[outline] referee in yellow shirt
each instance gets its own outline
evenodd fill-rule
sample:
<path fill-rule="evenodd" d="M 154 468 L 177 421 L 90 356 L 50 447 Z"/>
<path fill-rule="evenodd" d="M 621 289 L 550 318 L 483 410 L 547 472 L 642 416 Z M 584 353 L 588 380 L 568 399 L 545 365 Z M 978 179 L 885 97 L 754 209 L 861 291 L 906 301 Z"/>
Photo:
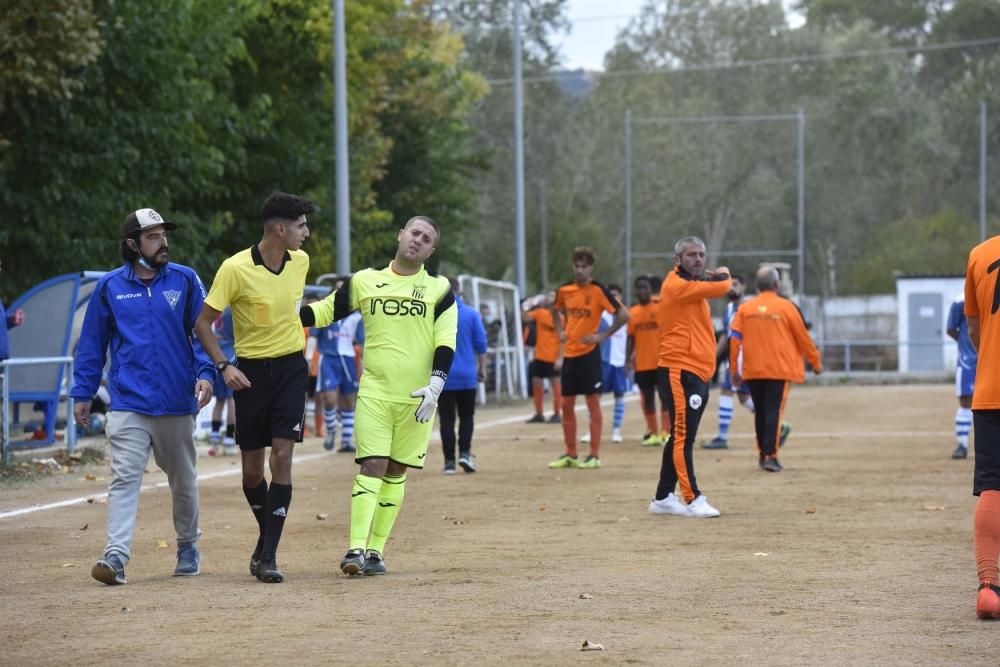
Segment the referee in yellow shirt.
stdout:
<path fill-rule="evenodd" d="M 455 298 L 447 278 L 430 274 L 423 266 L 440 241 L 440 228 L 430 217 L 418 216 L 410 219 L 398 234 L 396 256 L 387 268 L 359 270 L 329 297 L 300 310 L 303 325 L 323 327 L 360 309 L 365 329 L 364 371 L 359 383 L 356 419 L 356 462 L 361 465 L 352 490 L 349 550 L 341 563 L 341 570 L 347 575 L 378 575 L 386 572 L 382 552 L 402 503 L 407 468 L 423 468 L 435 410 L 454 357 L 458 317 Z"/>
<path fill-rule="evenodd" d="M 250 573 L 262 582 L 277 583 L 284 579 L 276 563 L 276 552 L 292 495 L 291 468 L 294 443 L 302 441 L 308 366 L 303 354 L 304 342 L 299 314 L 310 257 L 299 249 L 309 234 L 306 217 L 316 209 L 310 200 L 276 191 L 262 203 L 263 236 L 257 244 L 230 257 L 219 268 L 195 325 L 196 334 L 227 385 L 233 389 L 236 406 L 236 441 L 241 450 L 244 493 L 259 526 L 259 537 L 250 560 Z M 230 364 L 218 345 L 210 326 L 227 306 L 232 308 L 237 364 Z M 272 477 L 270 487 L 264 477 L 265 447 L 272 447 L 269 462 Z"/>

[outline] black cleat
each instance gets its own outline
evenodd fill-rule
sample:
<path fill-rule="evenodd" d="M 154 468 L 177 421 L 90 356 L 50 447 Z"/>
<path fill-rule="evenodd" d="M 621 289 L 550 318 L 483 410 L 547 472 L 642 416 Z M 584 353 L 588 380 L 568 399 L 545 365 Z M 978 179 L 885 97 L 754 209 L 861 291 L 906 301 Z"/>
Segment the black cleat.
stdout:
<path fill-rule="evenodd" d="M 350 549 L 340 563 L 340 568 L 343 573 L 352 576 L 360 574 L 364 569 L 366 564 L 365 557 L 365 553 L 363 549 Z"/>
<path fill-rule="evenodd" d="M 552 424 L 561 424 L 561 418 L 559 414 L 554 414 L 548 418 L 547 423 Z"/>
<path fill-rule="evenodd" d="M 262 558 L 258 563 L 258 570 L 257 577 L 259 581 L 266 583 L 281 583 L 283 580 L 283 574 L 278 568 L 275 558 Z"/>
<path fill-rule="evenodd" d="M 386 569 L 382 555 L 378 552 L 373 550 L 369 550 L 366 556 L 363 569 L 363 574 L 367 576 L 381 575 L 386 573 Z"/>
<path fill-rule="evenodd" d="M 968 450 L 967 446 L 963 446 L 959 445 L 954 451 L 951 456 L 952 459 L 966 459 L 968 456 Z"/>
<path fill-rule="evenodd" d="M 546 421 L 544 415 L 540 414 L 535 414 L 528 420 L 524 423 L 532 424 L 533 423 L 545 423 Z"/>
<path fill-rule="evenodd" d="M 260 558 L 258 554 L 255 554 L 251 556 L 249 567 L 250 575 L 256 578 L 258 578 L 259 567 L 260 563 Z"/>

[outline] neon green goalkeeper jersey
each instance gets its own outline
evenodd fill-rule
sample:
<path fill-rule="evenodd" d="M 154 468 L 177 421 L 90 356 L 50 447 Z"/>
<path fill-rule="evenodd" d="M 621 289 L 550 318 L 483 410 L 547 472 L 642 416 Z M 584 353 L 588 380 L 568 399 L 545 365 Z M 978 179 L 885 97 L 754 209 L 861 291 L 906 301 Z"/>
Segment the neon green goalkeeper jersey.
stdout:
<path fill-rule="evenodd" d="M 435 349 L 442 346 L 454 349 L 456 345 L 457 323 L 457 308 L 450 284 L 446 278 L 429 274 L 423 267 L 413 276 L 398 275 L 390 267 L 379 270 L 367 268 L 355 274 L 335 292 L 321 301 L 310 305 L 315 314 L 315 327 L 324 327 L 356 310 L 363 316 L 365 339 L 363 357 L 363 371 L 359 385 L 358 396 L 416 404 L 422 399 L 409 396 L 411 392 L 427 385 L 430 377 Z"/>

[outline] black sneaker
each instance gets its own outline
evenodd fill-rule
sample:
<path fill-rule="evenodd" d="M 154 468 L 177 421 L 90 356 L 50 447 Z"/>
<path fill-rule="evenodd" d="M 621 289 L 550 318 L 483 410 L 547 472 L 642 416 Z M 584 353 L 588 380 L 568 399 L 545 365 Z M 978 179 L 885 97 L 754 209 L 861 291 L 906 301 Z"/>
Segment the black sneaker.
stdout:
<path fill-rule="evenodd" d="M 765 459 L 761 465 L 761 469 L 765 471 L 772 472 L 782 472 L 784 469 L 776 457 L 765 457 Z"/>
<path fill-rule="evenodd" d="M 366 563 L 364 549 L 350 549 L 340 563 L 340 568 L 343 573 L 351 576 L 360 574 L 364 570 Z"/>
<path fill-rule="evenodd" d="M 701 444 L 701 448 L 711 450 L 728 449 L 728 440 L 717 436 L 712 441 L 708 442 L 704 442 Z"/>
<path fill-rule="evenodd" d="M 442 473 L 446 475 L 454 475 L 456 471 L 456 463 L 452 460 L 447 460 L 443 466 Z"/>
<path fill-rule="evenodd" d="M 545 419 L 544 415 L 540 414 L 535 414 L 528 420 L 524 423 L 532 424 L 533 423 L 545 423 Z"/>
<path fill-rule="evenodd" d="M 115 553 L 110 553 L 105 555 L 102 559 L 98 560 L 93 566 L 91 572 L 93 578 L 107 585 L 123 585 L 128 583 L 125 577 L 124 565 L 119 556 Z"/>
<path fill-rule="evenodd" d="M 548 418 L 547 423 L 552 424 L 561 424 L 561 418 L 559 414 L 553 414 L 552 416 Z"/>
<path fill-rule="evenodd" d="M 338 451 L 342 453 L 351 453 L 356 452 L 356 448 L 352 443 L 342 444 Z"/>
<path fill-rule="evenodd" d="M 466 473 L 472 473 L 476 472 L 476 466 L 473 458 L 471 454 L 465 453 L 467 454 L 461 454 L 459 457 L 458 463 Z"/>
<path fill-rule="evenodd" d="M 378 552 L 373 550 L 368 550 L 363 567 L 363 574 L 367 576 L 381 575 L 386 573 L 386 569 L 382 555 Z"/>
<path fill-rule="evenodd" d="M 954 451 L 951 456 L 952 459 L 966 459 L 968 456 L 968 450 L 967 446 L 959 445 Z"/>
<path fill-rule="evenodd" d="M 281 583 L 283 580 L 283 574 L 278 568 L 274 557 L 267 558 L 262 557 L 258 563 L 258 570 L 257 577 L 259 581 L 266 583 Z"/>

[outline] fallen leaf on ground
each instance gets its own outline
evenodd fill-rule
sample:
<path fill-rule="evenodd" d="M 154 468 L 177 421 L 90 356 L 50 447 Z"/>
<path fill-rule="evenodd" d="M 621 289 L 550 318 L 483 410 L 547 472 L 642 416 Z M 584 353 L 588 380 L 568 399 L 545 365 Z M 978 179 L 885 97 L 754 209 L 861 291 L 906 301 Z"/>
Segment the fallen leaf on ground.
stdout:
<path fill-rule="evenodd" d="M 602 644 L 585 640 L 582 645 L 580 649 L 582 651 L 601 651 L 605 650 Z"/>
<path fill-rule="evenodd" d="M 124 614 L 128 613 L 132 611 L 132 609 L 127 607 L 122 607 L 120 611 L 120 613 Z"/>
<path fill-rule="evenodd" d="M 617 518 L 617 522 L 627 522 L 631 520 L 626 516 L 623 516 L 618 519 Z"/>
<path fill-rule="evenodd" d="M 805 513 L 808 514 L 812 514 L 816 513 L 816 509 L 811 507 L 807 507 L 805 510 Z"/>
<path fill-rule="evenodd" d="M 79 529 L 81 531 L 85 531 L 88 529 L 89 525 L 89 524 L 90 523 L 86 524 Z"/>
<path fill-rule="evenodd" d="M 585 593 L 581 593 L 579 596 L 579 599 L 584 599 L 586 600 L 593 599 L 593 595 Z"/>
<path fill-rule="evenodd" d="M 322 521 L 323 521 L 327 520 L 329 515 L 325 513 L 318 513 L 320 514 L 316 514 L 316 519 Z"/>
<path fill-rule="evenodd" d="M 926 505 L 922 507 L 925 510 L 931 511 L 935 511 L 944 510 L 945 506 Z"/>
<path fill-rule="evenodd" d="M 769 556 L 769 554 L 765 552 L 755 552 L 753 555 L 757 557 L 765 557 Z"/>
<path fill-rule="evenodd" d="M 165 540 L 158 540 L 157 543 L 157 548 L 161 549 L 165 549 L 169 546 Z"/>
<path fill-rule="evenodd" d="M 88 474 L 83 478 L 87 481 L 96 481 L 97 478 L 96 475 L 90 474 Z"/>
<path fill-rule="evenodd" d="M 63 563 L 62 566 L 64 568 L 77 567 L 79 566 L 75 563 L 69 562 L 71 563 Z"/>

